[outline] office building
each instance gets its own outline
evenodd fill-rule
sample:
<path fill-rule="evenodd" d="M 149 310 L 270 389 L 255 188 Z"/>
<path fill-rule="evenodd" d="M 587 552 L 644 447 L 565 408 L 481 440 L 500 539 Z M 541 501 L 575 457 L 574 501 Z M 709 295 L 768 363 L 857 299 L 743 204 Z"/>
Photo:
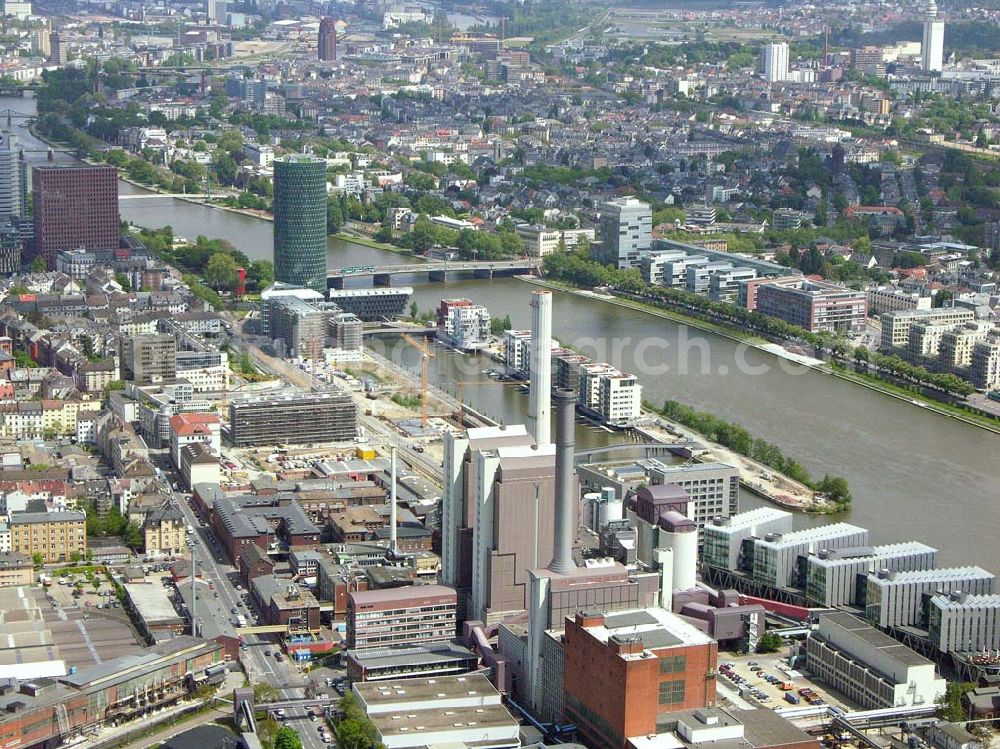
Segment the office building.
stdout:
<path fill-rule="evenodd" d="M 931 596 L 928 611 L 928 636 L 934 646 L 943 653 L 958 652 L 971 653 L 997 650 L 1000 646 L 1000 595 L 971 595 L 960 591 Z"/>
<path fill-rule="evenodd" d="M 926 626 L 925 596 L 939 592 L 959 591 L 971 595 L 987 595 L 995 592 L 995 576 L 976 566 L 907 571 L 881 570 L 866 577 L 865 615 L 869 622 L 881 628 L 908 626 Z"/>
<path fill-rule="evenodd" d="M 716 701 L 717 644 L 713 639 L 691 624 L 660 607 L 609 614 L 585 610 L 566 621 L 564 638 L 565 698 L 566 719 L 576 725 L 582 739 L 590 746 L 625 749 L 629 738 L 657 733 L 658 718 L 664 712 L 714 706 Z"/>
<path fill-rule="evenodd" d="M 44 258 L 49 268 L 54 268 L 56 255 L 62 250 L 82 248 L 110 256 L 119 246 L 119 221 L 117 169 L 109 166 L 35 166 L 32 173 L 34 220 L 34 255 Z"/>
<path fill-rule="evenodd" d="M 712 274 L 733 270 L 733 266 L 731 262 L 727 261 L 716 261 L 702 264 L 693 264 L 686 267 L 685 272 L 685 286 L 686 290 L 692 293 L 707 294 L 709 287 L 709 279 Z"/>
<path fill-rule="evenodd" d="M 346 673 L 352 683 L 446 676 L 476 672 L 479 666 L 479 655 L 467 648 L 452 642 L 434 642 L 425 644 L 407 644 L 383 648 L 347 651 Z"/>
<path fill-rule="evenodd" d="M 832 549 L 823 549 L 806 557 L 806 594 L 809 599 L 823 606 L 832 607 L 863 605 L 863 597 L 867 575 L 882 569 L 905 570 L 926 570 L 934 567 L 937 550 L 920 543 L 910 542 L 871 547 Z"/>
<path fill-rule="evenodd" d="M 275 282 L 261 292 L 260 316 L 263 335 L 274 337 L 271 327 L 270 312 L 272 303 L 280 298 L 293 297 L 314 304 L 322 303 L 325 298 L 323 294 L 312 289 L 290 284 Z"/>
<path fill-rule="evenodd" d="M 624 197 L 602 203 L 600 218 L 601 254 L 602 261 L 620 268 L 638 268 L 642 256 L 651 249 L 652 213 L 651 206 L 633 197 Z"/>
<path fill-rule="evenodd" d="M 650 483 L 654 486 L 661 485 L 675 485 L 683 488 L 688 498 L 687 516 L 694 520 L 700 529 L 715 519 L 724 519 L 738 512 L 740 471 L 737 467 L 713 462 L 680 465 L 668 464 L 655 459 L 649 461 L 647 468 Z"/>
<path fill-rule="evenodd" d="M 328 313 L 318 304 L 309 302 L 292 295 L 282 295 L 267 300 L 269 337 L 284 342 L 286 354 L 292 357 L 313 358 L 326 346 Z"/>
<path fill-rule="evenodd" d="M 760 312 L 813 332 L 823 331 L 856 334 L 864 329 L 866 317 L 867 299 L 865 293 L 827 282 L 802 279 L 784 279 L 780 282 L 774 281 L 763 283 L 756 287 L 756 309 Z"/>
<path fill-rule="evenodd" d="M 87 550 L 86 513 L 73 511 L 56 511 L 54 512 L 19 512 L 11 513 L 9 522 L 11 543 L 10 551 L 31 557 L 40 553 L 45 564 L 61 563 L 86 559 Z"/>
<path fill-rule="evenodd" d="M 438 339 L 448 345 L 463 351 L 472 351 L 484 347 L 487 343 L 491 334 L 491 319 L 489 311 L 485 306 L 474 304 L 470 299 L 442 299 L 437 310 L 437 321 Z"/>
<path fill-rule="evenodd" d="M 802 212 L 789 208 L 779 208 L 772 212 L 772 228 L 777 231 L 782 231 L 802 228 Z"/>
<path fill-rule="evenodd" d="M 929 0 L 924 21 L 921 51 L 921 58 L 922 68 L 929 73 L 943 71 L 945 28 L 943 20 L 938 19 L 938 13 L 935 0 Z"/>
<path fill-rule="evenodd" d="M 137 384 L 159 384 L 176 379 L 176 338 L 169 334 L 143 334 L 123 338 L 122 367 L 124 379 L 133 381 Z"/>
<path fill-rule="evenodd" d="M 717 210 L 715 206 L 710 204 L 693 204 L 685 208 L 685 223 L 690 225 L 699 226 L 711 226 L 715 224 L 717 220 Z"/>
<path fill-rule="evenodd" d="M 346 442 L 354 439 L 357 434 L 357 414 L 355 405 L 349 395 L 338 392 L 330 391 L 281 396 L 254 398 L 238 402 L 231 402 L 229 406 L 230 438 L 236 447 L 287 443 L 300 444 L 319 442 Z"/>
<path fill-rule="evenodd" d="M 456 635 L 456 619 L 457 595 L 454 589 L 440 585 L 417 585 L 350 593 L 348 597 L 346 622 L 347 648 L 354 650 L 419 644 L 452 640 Z"/>
<path fill-rule="evenodd" d="M 295 154 L 276 158 L 273 163 L 274 175 L 274 251 L 275 279 L 281 282 L 307 287 L 322 293 L 327 289 L 326 268 L 327 214 L 326 163 L 325 159 L 303 154 Z"/>
<path fill-rule="evenodd" d="M 347 312 L 338 312 L 333 314 L 329 320 L 334 346 L 343 351 L 359 351 L 363 344 L 363 323 L 355 314 Z"/>
<path fill-rule="evenodd" d="M 325 17 L 320 20 L 318 35 L 318 47 L 317 54 L 319 60 L 331 62 L 336 61 L 337 57 L 337 35 L 336 22 L 333 18 Z"/>
<path fill-rule="evenodd" d="M 725 518 L 713 519 L 704 525 L 703 532 L 702 560 L 706 565 L 721 570 L 750 572 L 753 568 L 753 540 L 772 534 L 786 534 L 792 531 L 792 514 L 776 508 L 762 507 Z"/>
<path fill-rule="evenodd" d="M 649 284 L 673 286 L 673 283 L 665 283 L 665 271 L 669 263 L 687 258 L 687 253 L 680 250 L 660 250 L 654 249 L 642 257 L 640 263 L 640 269 L 643 279 Z"/>
<path fill-rule="evenodd" d="M 881 326 L 880 349 L 884 351 L 908 347 L 910 327 L 917 323 L 947 327 L 952 327 L 973 322 L 975 318 L 974 311 L 968 308 L 952 307 L 931 309 L 912 309 L 886 312 L 880 319 Z"/>
<path fill-rule="evenodd" d="M 373 724 L 379 744 L 389 749 L 416 749 L 431 746 L 466 746 L 481 749 L 515 749 L 521 745 L 519 724 L 502 704 L 500 694 L 482 672 L 451 676 L 440 676 L 360 683 L 353 683 L 352 690 L 359 704 Z"/>
<path fill-rule="evenodd" d="M 27 207 L 24 203 L 26 187 L 24 183 L 25 174 L 21 151 L 18 145 L 17 136 L 7 132 L 0 132 L 0 219 L 8 219 L 24 215 Z"/>
<path fill-rule="evenodd" d="M 328 299 L 346 312 L 354 313 L 362 322 L 380 322 L 393 319 L 404 314 L 413 294 L 413 287 L 399 287 L 395 288 L 345 289 L 329 289 Z"/>
<path fill-rule="evenodd" d="M 764 79 L 771 83 L 787 81 L 789 76 L 789 45 L 785 42 L 765 44 L 762 49 L 762 64 Z"/>
<path fill-rule="evenodd" d="M 806 670 L 821 682 L 825 682 L 865 709 L 916 706 L 932 706 L 945 691 L 946 682 L 936 674 L 934 663 L 858 618 L 844 611 L 820 614 L 818 628 L 811 632 L 806 642 Z"/>
<path fill-rule="evenodd" d="M 67 63 L 69 59 L 69 47 L 68 40 L 65 34 L 53 30 L 49 35 L 50 62 L 57 65 L 63 65 Z"/>
<path fill-rule="evenodd" d="M 817 552 L 822 549 L 837 549 L 868 545 L 868 530 L 846 523 L 835 523 L 786 533 L 770 533 L 753 542 L 753 580 L 776 588 L 803 587 L 803 581 L 799 579 L 798 557 Z"/>
<path fill-rule="evenodd" d="M 208 23 L 214 25 L 225 24 L 226 20 L 227 4 L 226 0 L 206 0 L 206 12 Z"/>

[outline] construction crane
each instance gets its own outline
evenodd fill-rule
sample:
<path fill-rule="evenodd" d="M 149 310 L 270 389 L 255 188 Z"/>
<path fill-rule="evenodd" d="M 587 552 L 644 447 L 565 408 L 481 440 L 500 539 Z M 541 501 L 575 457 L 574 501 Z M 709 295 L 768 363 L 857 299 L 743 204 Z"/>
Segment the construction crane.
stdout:
<path fill-rule="evenodd" d="M 403 337 L 408 343 L 421 352 L 422 356 L 421 365 L 421 423 L 422 427 L 426 427 L 428 418 L 428 409 L 429 363 L 430 359 L 436 356 L 430 349 L 429 345 L 424 341 L 418 341 L 408 334 L 404 333 Z"/>

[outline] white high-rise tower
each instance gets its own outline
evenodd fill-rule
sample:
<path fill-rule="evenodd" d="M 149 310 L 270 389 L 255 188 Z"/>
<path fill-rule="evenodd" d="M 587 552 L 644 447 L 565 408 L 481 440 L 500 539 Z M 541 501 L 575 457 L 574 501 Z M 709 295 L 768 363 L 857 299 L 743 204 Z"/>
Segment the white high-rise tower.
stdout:
<path fill-rule="evenodd" d="M 922 45 L 922 68 L 926 71 L 936 71 L 940 72 L 943 68 L 944 50 L 944 36 L 945 30 L 944 21 L 937 18 L 937 8 L 935 0 L 929 0 L 924 23 Z"/>
<path fill-rule="evenodd" d="M 789 62 L 789 47 L 786 42 L 766 44 L 763 48 L 763 71 L 765 80 L 769 82 L 779 82 L 788 80 Z"/>
<path fill-rule="evenodd" d="M 551 369 L 552 325 L 552 293 L 548 291 L 535 291 L 530 302 L 532 314 L 528 423 L 528 432 L 534 437 L 536 445 L 550 444 Z"/>
<path fill-rule="evenodd" d="M 0 218 L 6 218 L 23 215 L 25 207 L 22 203 L 23 194 L 22 177 L 22 171 L 17 136 L 6 132 L 0 132 Z"/>

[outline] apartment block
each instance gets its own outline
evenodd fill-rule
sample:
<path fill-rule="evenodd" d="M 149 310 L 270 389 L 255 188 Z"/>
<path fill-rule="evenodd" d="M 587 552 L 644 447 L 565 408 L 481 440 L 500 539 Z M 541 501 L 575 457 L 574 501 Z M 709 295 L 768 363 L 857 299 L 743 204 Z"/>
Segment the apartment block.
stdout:
<path fill-rule="evenodd" d="M 352 650 L 407 645 L 450 640 L 456 636 L 457 592 L 452 588 L 439 585 L 419 585 L 351 593 L 348 597 L 346 622 L 347 632 L 347 647 Z"/>
<path fill-rule="evenodd" d="M 353 440 L 357 433 L 357 410 L 349 395 L 332 391 L 274 397 L 258 398 L 237 402 L 231 402 L 229 407 L 230 437 L 236 447 L 287 443 L 340 442 Z"/>
<path fill-rule="evenodd" d="M 447 344 L 463 351 L 476 350 L 486 345 L 491 334 L 491 317 L 488 309 L 482 305 L 474 304 L 470 299 L 445 299 L 440 302 L 437 312 L 438 338 Z"/>
<path fill-rule="evenodd" d="M 600 218 L 601 251 L 603 261 L 619 268 L 634 268 L 639 266 L 641 256 L 649 251 L 651 245 L 652 225 L 652 210 L 650 205 L 632 197 L 624 197 L 602 203 Z"/>
<path fill-rule="evenodd" d="M 883 628 L 926 625 L 925 596 L 933 593 L 959 591 L 971 595 L 986 595 L 995 593 L 995 575 L 975 566 L 956 568 L 947 568 L 913 571 L 882 570 L 866 577 L 865 616 L 873 625 Z"/>
<path fill-rule="evenodd" d="M 931 310 L 932 297 L 928 296 L 922 296 L 916 292 L 909 292 L 894 286 L 868 288 L 866 293 L 868 301 L 868 314 L 873 317 L 890 312 L 914 310 Z"/>
<path fill-rule="evenodd" d="M 86 521 L 86 513 L 73 511 L 59 511 L 55 512 L 26 512 L 12 513 L 10 517 L 11 551 L 30 557 L 39 553 L 46 564 L 72 561 L 75 558 L 85 559 L 87 550 Z"/>
<path fill-rule="evenodd" d="M 982 390 L 991 390 L 1000 389 L 1000 338 L 991 338 L 975 345 L 972 354 L 970 366 L 970 375 L 973 385 Z"/>
<path fill-rule="evenodd" d="M 932 309 L 916 309 L 887 312 L 880 317 L 881 327 L 880 349 L 887 350 L 907 347 L 909 339 L 909 331 L 911 326 L 916 323 L 926 323 L 945 326 L 955 326 L 972 322 L 975 317 L 973 310 L 962 308 L 946 308 Z"/>

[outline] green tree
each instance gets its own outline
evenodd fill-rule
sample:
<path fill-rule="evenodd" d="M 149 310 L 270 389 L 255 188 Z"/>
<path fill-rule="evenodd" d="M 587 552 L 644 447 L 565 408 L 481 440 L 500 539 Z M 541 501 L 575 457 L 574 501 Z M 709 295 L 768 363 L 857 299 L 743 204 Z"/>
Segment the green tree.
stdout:
<path fill-rule="evenodd" d="M 275 732 L 273 744 L 274 749 L 302 749 L 302 742 L 297 732 L 292 728 L 288 726 L 283 726 Z"/>
<path fill-rule="evenodd" d="M 257 260 L 251 262 L 247 270 L 247 282 L 250 287 L 258 291 L 260 291 L 271 285 L 274 281 L 274 268 L 271 261 L 261 260 Z"/>
<path fill-rule="evenodd" d="M 767 632 L 761 636 L 758 642 L 757 649 L 757 653 L 771 653 L 776 652 L 781 649 L 783 643 L 782 639 L 778 634 L 771 632 Z"/>
<path fill-rule="evenodd" d="M 30 273 L 43 273 L 47 271 L 48 267 L 45 258 L 39 255 L 33 259 L 30 265 Z"/>
<path fill-rule="evenodd" d="M 963 695 L 975 688 L 976 684 L 965 682 L 948 682 L 945 693 L 938 700 L 938 717 L 949 722 L 961 722 L 968 719 L 965 708 L 962 702 Z"/>
<path fill-rule="evenodd" d="M 144 536 L 142 531 L 138 524 L 134 522 L 128 522 L 122 534 L 125 545 L 134 550 L 137 550 L 144 547 Z"/>
<path fill-rule="evenodd" d="M 208 262 L 205 272 L 205 280 L 209 285 L 217 290 L 222 289 L 234 289 L 238 279 L 237 266 L 236 262 L 230 254 L 218 252 L 212 255 Z"/>
<path fill-rule="evenodd" d="M 32 555 L 33 564 L 35 568 L 41 568 L 44 564 L 44 555 L 40 552 L 34 552 Z"/>

